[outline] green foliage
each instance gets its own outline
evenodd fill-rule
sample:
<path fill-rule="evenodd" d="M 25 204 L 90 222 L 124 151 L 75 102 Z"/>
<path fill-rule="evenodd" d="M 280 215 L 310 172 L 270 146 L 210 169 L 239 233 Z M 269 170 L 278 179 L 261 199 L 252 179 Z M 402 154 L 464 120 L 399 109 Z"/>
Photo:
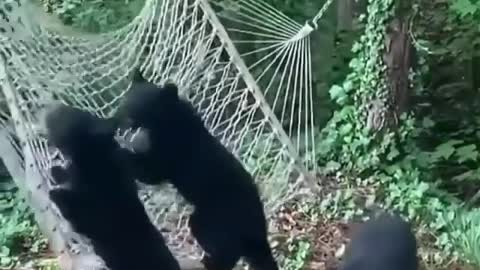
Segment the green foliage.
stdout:
<path fill-rule="evenodd" d="M 306 266 L 305 263 L 310 255 L 311 253 L 311 245 L 309 242 L 305 241 L 294 241 L 288 245 L 288 251 L 291 255 L 287 258 L 286 259 L 284 263 L 284 269 L 289 270 L 296 270 L 305 269 Z"/>
<path fill-rule="evenodd" d="M 457 13 L 460 17 L 475 16 L 480 12 L 480 1 L 476 0 L 453 0 L 451 4 L 451 9 Z"/>
<path fill-rule="evenodd" d="M 11 267 L 17 264 L 24 253 L 36 254 L 45 248 L 45 240 L 42 239 L 33 219 L 33 215 L 29 210 L 27 205 L 20 199 L 18 194 L 14 192 L 2 192 L 0 195 L 0 268 L 5 267 Z"/>
<path fill-rule="evenodd" d="M 36 263 L 36 268 L 37 266 L 38 270 L 62 270 L 58 264 L 57 263 L 55 259 L 55 261 L 49 260 L 43 260 Z"/>
<path fill-rule="evenodd" d="M 347 220 L 349 220 L 356 216 L 359 216 L 363 214 L 363 210 L 357 206 L 354 202 L 353 189 L 347 189 L 345 190 L 338 190 L 330 192 L 323 197 L 318 208 L 320 213 L 322 213 L 322 217 L 326 219 L 332 219 L 332 220 L 336 217 L 340 216 Z"/>
<path fill-rule="evenodd" d="M 375 194 L 371 195 L 376 202 L 402 212 L 412 219 L 420 222 L 437 233 L 437 245 L 442 247 L 447 251 L 451 251 L 452 247 L 447 232 L 448 217 L 452 217 L 458 206 L 456 199 L 450 194 L 442 190 L 437 177 L 432 170 L 439 167 L 446 159 L 453 159 L 462 164 L 472 162 L 478 158 L 476 145 L 458 140 L 445 140 L 433 147 L 425 148 L 418 142 L 435 126 L 435 122 L 428 117 L 409 115 L 403 115 L 398 130 L 373 134 L 365 128 L 366 118 L 365 107 L 374 99 L 385 103 L 388 93 L 385 80 L 385 67 L 383 63 L 382 54 L 384 50 L 385 28 L 394 10 L 393 1 L 385 0 L 369 0 L 367 16 L 361 16 L 365 26 L 364 33 L 354 45 L 352 51 L 355 55 L 350 64 L 351 72 L 342 83 L 331 87 L 329 93 L 331 98 L 340 106 L 326 127 L 322 130 L 318 151 L 321 163 L 328 172 L 340 171 L 351 174 L 351 179 L 365 179 L 350 184 L 357 187 L 366 186 L 374 187 Z M 412 76 L 415 93 L 423 93 L 423 76 L 429 71 L 420 55 L 418 72 Z"/>
<path fill-rule="evenodd" d="M 437 183 L 437 187 L 462 200 L 475 204 L 474 192 L 480 186 L 478 181 L 480 172 L 479 147 L 480 131 L 478 127 L 480 122 L 479 75 L 480 66 L 478 61 L 480 41 L 478 22 L 479 18 L 478 9 L 479 1 L 465 1 L 451 0 L 447 1 L 449 5 L 441 5 L 428 1 L 418 1 L 416 34 L 418 38 L 418 43 L 429 47 L 418 47 L 428 53 L 424 58 L 423 67 L 429 66 L 421 73 L 424 84 L 427 88 L 417 94 L 417 99 L 421 101 L 421 106 L 416 107 L 417 118 L 422 121 L 418 126 L 418 146 L 423 151 L 420 155 L 424 158 L 426 167 L 429 171 L 429 178 Z"/>
<path fill-rule="evenodd" d="M 335 160 L 342 165 L 342 169 L 353 170 L 360 172 L 377 164 L 380 157 L 390 149 L 389 142 L 392 136 L 385 136 L 387 141 L 379 146 L 363 126 L 364 117 L 362 110 L 367 96 L 378 96 L 385 90 L 382 70 L 383 64 L 379 52 L 383 49 L 384 27 L 386 20 L 390 17 L 392 1 L 370 1 L 368 17 L 361 19 L 366 20 L 364 35 L 354 45 L 352 51 L 357 55 L 349 64 L 352 71 L 341 85 L 333 85 L 329 92 L 331 98 L 341 107 L 334 114 L 328 125 L 322 132 L 318 150 L 325 162 Z"/>
<path fill-rule="evenodd" d="M 279 10 L 290 18 L 299 22 L 302 23 L 306 20 L 311 18 L 316 15 L 316 12 L 325 4 L 326 0 L 321 1 L 303 0 L 266 0 L 266 2 L 274 7 Z"/>
<path fill-rule="evenodd" d="M 54 0 L 52 1 L 42 0 L 47 7 L 47 9 L 52 11 L 55 14 L 67 25 L 71 25 L 82 30 L 95 33 L 111 31 L 120 28 L 133 20 L 143 6 L 145 2 L 144 0 Z"/>
<path fill-rule="evenodd" d="M 450 237 L 453 241 L 454 248 L 459 251 L 460 255 L 470 262 L 480 267 L 480 209 L 475 209 L 469 212 L 465 211 L 458 212 L 456 217 L 453 221 L 449 223 L 450 227 Z"/>

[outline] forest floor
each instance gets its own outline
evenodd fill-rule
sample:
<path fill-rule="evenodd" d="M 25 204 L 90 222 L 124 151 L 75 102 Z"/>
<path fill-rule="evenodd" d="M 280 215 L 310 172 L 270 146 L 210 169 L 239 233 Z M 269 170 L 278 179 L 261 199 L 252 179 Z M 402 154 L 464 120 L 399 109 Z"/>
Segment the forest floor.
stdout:
<path fill-rule="evenodd" d="M 352 235 L 361 223 L 361 221 L 348 223 L 336 220 L 323 220 L 316 218 L 312 219 L 311 213 L 307 214 L 300 210 L 294 203 L 289 207 L 284 207 L 280 213 L 276 226 L 277 230 L 276 234 L 282 237 L 276 237 L 276 250 L 280 252 L 284 257 L 289 258 L 298 257 L 298 247 L 296 252 L 292 252 L 291 243 L 298 242 L 308 243 L 308 251 L 301 259 L 303 266 L 294 269 L 315 270 L 338 270 L 341 263 L 341 258 L 349 242 Z M 439 265 L 429 261 L 421 260 L 430 256 L 419 256 L 421 270 L 474 270 L 475 267 L 453 260 L 445 265 Z M 429 250 L 429 253 L 435 253 L 431 237 L 417 234 L 417 238 L 419 249 L 424 251 Z"/>
<path fill-rule="evenodd" d="M 341 262 L 340 257 L 349 241 L 350 237 L 360 223 L 352 223 L 348 224 L 340 221 L 314 222 L 305 214 L 300 211 L 285 207 L 280 213 L 278 223 L 278 231 L 274 234 L 279 236 L 274 238 L 274 246 L 276 251 L 280 253 L 285 257 L 295 261 L 296 266 L 292 267 L 307 270 L 337 270 Z M 22 255 L 23 266 L 14 268 L 16 270 L 57 270 L 56 264 L 56 259 L 52 253 L 47 250 L 43 250 L 33 257 L 27 252 Z M 473 270 L 474 267 L 457 263 L 451 263 L 445 266 L 432 265 L 428 263 L 422 262 L 422 270 Z M 300 238 L 303 243 L 308 243 L 309 247 L 304 257 L 298 258 L 298 251 L 289 250 L 289 244 L 299 240 Z M 429 245 L 429 243 L 420 243 L 420 246 L 425 245 Z"/>
<path fill-rule="evenodd" d="M 338 270 L 341 262 L 341 258 L 352 234 L 360 225 L 362 221 L 346 223 L 337 219 L 325 217 L 325 213 L 321 213 L 315 203 L 311 203 L 314 199 L 303 205 L 299 201 L 290 203 L 282 207 L 276 216 L 272 238 L 273 247 L 280 260 L 285 260 L 287 265 L 283 269 L 306 270 Z M 23 267 L 15 267 L 14 270 L 57 270 L 56 264 L 57 260 L 54 255 L 45 248 L 40 250 L 34 255 L 30 252 L 32 244 L 25 241 L 22 245 L 26 251 L 20 255 Z M 421 270 L 472 270 L 476 268 L 455 261 L 439 266 L 421 259 L 429 256 L 420 256 Z M 432 250 L 432 237 L 417 234 L 421 255 L 426 250 Z M 328 179 L 329 184 L 335 183 L 335 179 Z M 337 189 L 342 187 L 335 186 L 331 188 Z M 341 212 L 342 208 L 337 210 Z"/>
<path fill-rule="evenodd" d="M 337 270 L 341 262 L 340 257 L 349 241 L 351 235 L 361 223 L 348 223 L 333 221 L 312 223 L 302 212 L 284 210 L 284 218 L 280 221 L 285 231 L 279 233 L 283 235 L 295 234 L 294 238 L 301 238 L 304 242 L 309 243 L 311 252 L 306 256 L 304 266 L 300 269 L 311 270 Z M 427 262 L 421 261 L 421 270 L 473 270 L 474 267 L 456 262 L 449 263 L 449 265 L 443 266 L 433 265 Z M 280 249 L 285 248 L 281 251 L 287 256 L 289 256 L 288 244 L 284 243 L 279 243 Z M 420 241 L 419 245 L 423 246 L 431 244 Z"/>

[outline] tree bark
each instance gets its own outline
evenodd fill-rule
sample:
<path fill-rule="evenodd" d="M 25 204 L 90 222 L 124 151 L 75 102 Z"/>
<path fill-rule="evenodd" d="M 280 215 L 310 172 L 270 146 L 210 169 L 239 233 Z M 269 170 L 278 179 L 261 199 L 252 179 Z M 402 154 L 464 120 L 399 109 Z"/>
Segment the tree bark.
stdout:
<path fill-rule="evenodd" d="M 354 10 L 353 1 L 351 0 L 339 0 L 337 6 L 337 31 L 351 31 L 353 28 L 353 22 Z"/>
<path fill-rule="evenodd" d="M 414 52 L 409 33 L 410 22 L 398 17 L 393 19 L 388 28 L 386 44 L 386 50 L 384 56 L 384 60 L 387 67 L 387 77 L 389 84 L 390 99 L 389 101 L 392 106 L 394 117 L 399 117 L 403 112 L 407 111 L 409 102 L 410 91 L 409 82 L 409 73 L 412 62 L 412 57 Z"/>
<path fill-rule="evenodd" d="M 385 50 L 383 54 L 383 58 L 386 69 L 387 92 L 386 99 L 378 100 L 374 100 L 369 104 L 368 111 L 367 127 L 376 131 L 379 131 L 385 128 L 395 128 L 398 126 L 400 117 L 403 113 L 408 111 L 410 95 L 409 72 L 412 65 L 414 50 L 409 33 L 410 21 L 401 16 L 398 16 L 391 21 L 387 27 L 387 32 L 385 40 Z"/>

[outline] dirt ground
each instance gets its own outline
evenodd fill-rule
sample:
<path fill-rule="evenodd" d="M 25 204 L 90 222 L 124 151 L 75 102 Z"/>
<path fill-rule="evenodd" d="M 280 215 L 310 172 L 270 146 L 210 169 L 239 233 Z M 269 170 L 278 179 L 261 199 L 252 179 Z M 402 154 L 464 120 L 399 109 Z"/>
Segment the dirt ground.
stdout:
<path fill-rule="evenodd" d="M 311 249 L 313 252 L 307 259 L 305 270 L 338 270 L 341 262 L 341 258 L 351 236 L 361 223 L 352 223 L 348 224 L 341 222 L 330 221 L 326 222 L 310 222 L 307 216 L 299 212 L 293 211 L 289 209 L 283 209 L 279 215 L 278 226 L 278 234 L 283 236 L 287 235 L 291 238 L 307 241 L 312 245 Z M 422 261 L 420 263 L 422 270 L 474 270 L 475 268 L 471 266 L 455 262 L 445 266 L 430 265 Z M 278 249 L 283 250 L 284 254 L 289 252 L 286 249 L 287 244 L 284 237 L 279 237 Z M 420 246 L 425 243 L 418 242 Z"/>
<path fill-rule="evenodd" d="M 274 231 L 272 234 L 272 241 L 275 250 L 285 257 L 292 258 L 295 254 L 288 250 L 288 246 L 292 239 L 296 241 L 300 240 L 310 244 L 310 252 L 307 257 L 305 265 L 303 269 L 308 270 L 338 270 L 341 262 L 341 258 L 351 236 L 361 223 L 346 223 L 338 221 L 324 220 L 320 218 L 312 218 L 298 209 L 293 205 L 283 207 L 277 215 Z M 41 257 L 40 260 L 57 261 L 52 253 L 47 250 L 35 256 L 38 258 L 32 258 L 28 251 L 32 243 L 25 243 L 25 247 L 24 262 L 26 262 L 25 268 L 18 268 L 18 270 L 22 269 L 48 269 L 46 268 L 33 266 L 27 262 L 36 261 Z M 458 263 L 451 263 L 445 266 L 430 265 L 421 261 L 421 270 L 474 270 L 474 267 Z M 419 241 L 419 246 L 425 247 L 431 244 L 431 240 L 426 237 L 422 237 Z"/>

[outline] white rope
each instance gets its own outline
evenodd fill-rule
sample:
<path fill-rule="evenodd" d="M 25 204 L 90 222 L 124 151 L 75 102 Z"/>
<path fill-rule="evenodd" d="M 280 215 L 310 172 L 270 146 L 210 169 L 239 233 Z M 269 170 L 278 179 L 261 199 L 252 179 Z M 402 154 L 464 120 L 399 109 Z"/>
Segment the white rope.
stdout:
<path fill-rule="evenodd" d="M 316 15 L 312 20 L 312 23 L 314 26 L 316 30 L 318 27 L 318 21 L 322 18 L 324 14 L 328 9 L 333 2 L 335 0 L 327 0 L 325 3 Z"/>
<path fill-rule="evenodd" d="M 280 23 L 278 23 L 275 19 L 269 20 L 262 19 L 261 17 L 257 18 L 252 14 L 242 13 L 235 14 L 240 18 L 230 17 L 229 20 L 234 22 L 238 25 L 243 27 L 245 26 L 249 26 L 255 29 L 273 34 L 275 36 L 279 36 L 284 38 L 288 38 L 294 34 L 296 29 L 292 29 L 292 28 L 288 26 L 286 27 Z M 254 15 L 258 14 L 253 14 Z"/>
<path fill-rule="evenodd" d="M 219 3 L 214 1 L 211 3 L 221 7 L 240 17 L 241 21 L 226 14 L 220 14 L 221 17 L 225 19 L 234 21 L 238 23 L 245 24 L 245 20 L 250 21 L 259 22 L 263 25 L 267 25 L 269 26 L 278 33 L 286 34 L 286 36 L 290 36 L 296 33 L 302 27 L 298 23 L 287 17 L 282 13 L 263 1 L 251 0 L 240 0 L 233 6 L 228 6 L 222 2 Z"/>
<path fill-rule="evenodd" d="M 1 36 L 0 51 L 12 54 L 6 61 L 18 101 L 14 106 L 22 122 L 17 123 L 29 139 L 27 144 L 43 177 L 49 180 L 48 170 L 55 161 L 53 152 L 35 128 L 38 119 L 37 107 L 46 100 L 39 95 L 47 96 L 47 101 L 55 97 L 65 103 L 84 109 L 102 117 L 111 115 L 129 88 L 128 76 L 138 64 L 151 81 L 160 84 L 168 80 L 173 80 L 201 113 L 207 126 L 245 165 L 254 176 L 260 187 L 267 211 L 271 214 L 298 191 L 297 184 L 289 180 L 293 170 L 305 171 L 299 165 L 296 152 L 272 111 L 280 109 L 280 116 L 289 117 L 292 124 L 294 116 L 306 110 L 304 97 L 299 108 L 290 108 L 282 96 L 283 89 L 297 97 L 303 92 L 302 85 L 309 85 L 302 65 L 306 39 L 291 39 L 302 30 L 302 26 L 266 4 L 251 0 L 239 0 L 241 16 L 231 18 L 243 18 L 245 29 L 231 29 L 229 33 L 254 36 L 238 41 L 247 44 L 251 41 L 256 46 L 252 51 L 243 53 L 243 57 L 263 55 L 249 65 L 249 69 L 264 68 L 254 82 L 246 67 L 237 62 L 239 57 L 218 22 L 212 19 L 208 6 L 201 1 L 177 0 L 148 0 L 138 17 L 128 25 L 114 32 L 100 35 L 95 39 L 86 39 L 61 36 L 44 30 L 29 39 L 19 40 Z M 170 187 L 160 189 L 146 204 L 153 219 L 162 227 L 172 231 L 165 236 L 168 243 L 177 256 L 198 257 L 202 254 L 196 245 L 189 244 L 186 230 L 186 217 L 191 210 Z M 272 93 L 276 97 L 267 105 L 263 96 Z M 263 94 L 258 91 L 260 80 L 266 86 Z M 148 49 L 148 54 L 143 63 L 141 53 Z M 24 153 L 20 152 L 17 160 L 24 160 Z M 12 112 L 1 112 L 10 118 Z M 305 123 L 301 128 L 307 129 L 311 126 Z M 0 126 L 6 125 L 0 120 Z M 121 134 L 130 138 L 130 134 Z"/>
<path fill-rule="evenodd" d="M 257 0 L 239 0 L 232 3 L 213 3 L 224 10 L 219 15 L 226 21 L 232 22 L 237 26 L 245 26 L 228 28 L 228 32 L 234 37 L 241 37 L 232 41 L 241 48 L 250 45 L 250 50 L 240 51 L 242 57 L 251 57 L 256 59 L 248 65 L 250 70 L 259 70 L 255 78 L 262 86 L 264 95 L 270 98 L 273 110 L 276 111 L 281 122 L 287 124 L 287 134 L 294 139 L 298 151 L 303 150 L 308 167 L 315 169 L 315 138 L 313 94 L 310 34 L 318 28 L 318 23 L 334 0 L 327 0 L 313 18 L 302 26 L 265 2 Z"/>

